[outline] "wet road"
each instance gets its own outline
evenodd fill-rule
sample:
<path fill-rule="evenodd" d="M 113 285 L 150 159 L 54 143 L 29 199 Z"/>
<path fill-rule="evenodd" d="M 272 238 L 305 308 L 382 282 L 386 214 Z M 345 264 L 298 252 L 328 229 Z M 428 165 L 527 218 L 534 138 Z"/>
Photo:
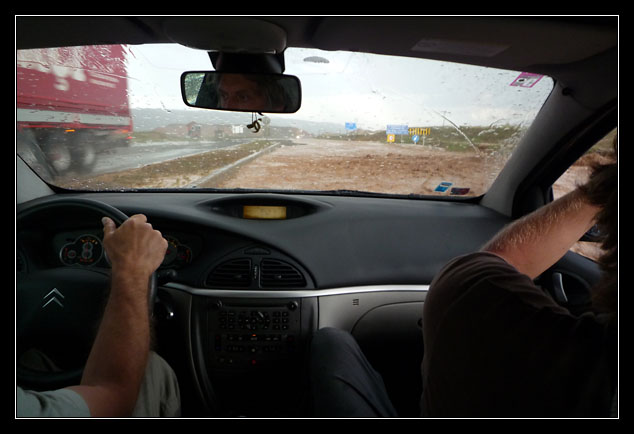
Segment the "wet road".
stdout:
<path fill-rule="evenodd" d="M 132 143 L 129 147 L 115 148 L 99 152 L 97 156 L 97 161 L 95 166 L 91 172 L 91 176 L 111 172 L 136 168 L 181 157 L 189 156 L 211 151 L 217 149 L 228 147 L 245 142 L 245 139 L 239 140 L 234 140 L 212 141 L 175 141 Z"/>

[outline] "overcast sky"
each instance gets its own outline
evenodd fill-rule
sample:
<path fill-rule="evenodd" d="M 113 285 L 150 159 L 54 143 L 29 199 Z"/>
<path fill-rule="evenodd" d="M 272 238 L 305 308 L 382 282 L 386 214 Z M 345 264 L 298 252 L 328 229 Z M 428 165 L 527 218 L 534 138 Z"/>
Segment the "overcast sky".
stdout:
<path fill-rule="evenodd" d="M 412 126 L 437 126 L 449 121 L 459 125 L 488 125 L 492 123 L 526 123 L 531 121 L 552 89 L 552 80 L 544 77 L 531 87 L 512 86 L 522 71 L 503 71 L 441 62 L 340 52 L 320 52 L 304 49 L 288 49 L 285 54 L 286 73 L 298 76 L 302 83 L 303 102 L 300 111 L 291 115 L 270 115 L 273 120 L 278 116 L 299 118 L 305 120 L 344 123 L 356 123 L 359 128 L 379 130 L 385 129 L 386 125 L 401 124 Z M 212 70 L 207 53 L 183 47 L 147 46 L 130 46 L 128 56 L 129 89 L 132 107 L 152 107 L 170 109 L 185 109 L 180 93 L 180 76 L 184 70 Z"/>

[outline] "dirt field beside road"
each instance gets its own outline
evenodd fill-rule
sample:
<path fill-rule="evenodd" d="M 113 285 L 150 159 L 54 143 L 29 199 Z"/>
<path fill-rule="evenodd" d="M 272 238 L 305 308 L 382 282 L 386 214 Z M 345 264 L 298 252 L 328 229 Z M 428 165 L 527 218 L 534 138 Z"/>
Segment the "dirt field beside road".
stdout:
<path fill-rule="evenodd" d="M 442 182 L 452 182 L 452 187 L 469 188 L 468 196 L 479 195 L 487 189 L 503 165 L 504 159 L 484 152 L 479 155 L 471 152 L 454 152 L 411 144 L 307 139 L 302 139 L 290 146 L 282 146 L 272 152 L 242 166 L 234 172 L 233 176 L 214 187 L 225 188 L 252 188 L 308 190 L 353 190 L 400 194 L 435 194 L 434 189 Z M 449 189 L 444 194 L 451 194 Z"/>

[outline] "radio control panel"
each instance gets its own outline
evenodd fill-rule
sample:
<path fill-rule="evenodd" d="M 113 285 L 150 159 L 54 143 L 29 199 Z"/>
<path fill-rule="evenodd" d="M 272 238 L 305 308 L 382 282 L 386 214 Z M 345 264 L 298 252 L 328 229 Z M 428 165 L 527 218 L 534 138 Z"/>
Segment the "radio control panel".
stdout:
<path fill-rule="evenodd" d="M 266 305 L 242 305 L 216 301 L 208 313 L 208 363 L 212 369 L 256 369 L 273 365 L 290 358 L 297 354 L 301 331 L 301 311 L 300 306 L 301 300 L 285 300 L 278 303 L 270 303 Z"/>

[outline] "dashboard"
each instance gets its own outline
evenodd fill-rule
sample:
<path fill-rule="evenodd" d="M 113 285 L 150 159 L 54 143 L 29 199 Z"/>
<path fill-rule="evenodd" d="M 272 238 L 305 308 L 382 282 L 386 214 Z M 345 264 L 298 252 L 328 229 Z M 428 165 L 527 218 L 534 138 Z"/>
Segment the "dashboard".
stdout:
<path fill-rule="evenodd" d="M 93 229 L 67 231 L 54 234 L 51 240 L 52 248 L 57 254 L 60 264 L 64 266 L 72 266 L 89 267 L 93 266 L 108 267 L 107 259 L 102 242 L 102 228 L 91 228 Z M 188 265 L 194 260 L 194 255 L 199 253 L 202 247 L 202 240 L 200 236 L 178 232 L 162 232 L 163 237 L 168 241 L 168 248 L 160 269 L 172 268 L 179 269 Z"/>
<path fill-rule="evenodd" d="M 30 272 L 42 269 L 61 267 L 90 268 L 106 268 L 110 267 L 103 243 L 103 229 L 99 227 L 90 227 L 83 229 L 64 230 L 48 229 L 32 229 L 18 233 L 16 243 L 16 270 L 18 278 L 28 275 Z M 158 270 L 180 270 L 185 268 L 195 260 L 203 248 L 203 239 L 200 235 L 177 231 L 161 231 L 162 235 L 168 242 L 168 246 L 164 260 Z"/>
<path fill-rule="evenodd" d="M 161 268 L 175 271 L 173 280 L 197 288 L 274 290 L 279 289 L 319 289 L 384 284 L 428 284 L 440 267 L 450 259 L 478 248 L 508 220 L 491 210 L 468 202 L 425 201 L 383 198 L 356 198 L 329 196 L 293 196 L 270 194 L 210 195 L 203 193 L 161 193 L 161 201 L 153 193 L 94 193 L 80 196 L 105 202 L 129 215 L 143 213 L 169 242 L 169 249 Z M 80 267 L 106 267 L 107 263 L 101 243 L 100 215 L 60 211 L 49 215 L 46 222 L 37 222 L 17 230 L 18 266 L 20 271 L 61 266 Z M 248 205 L 251 217 L 243 215 Z M 252 218 L 254 209 L 260 218 Z M 285 214 L 278 213 L 282 206 Z"/>
<path fill-rule="evenodd" d="M 184 232 L 153 223 L 154 228 L 160 231 L 169 244 L 163 261 L 158 270 L 158 275 L 169 280 L 207 288 L 226 289 L 302 289 L 314 287 L 310 273 L 294 260 L 273 247 L 235 237 L 223 236 L 202 228 L 197 232 Z M 102 227 L 91 227 L 84 229 L 62 230 L 31 229 L 19 233 L 16 265 L 19 276 L 24 276 L 31 270 L 60 267 L 91 268 L 109 268 L 108 259 L 103 246 L 102 239 Z M 46 247 L 42 249 L 42 240 Z"/>

